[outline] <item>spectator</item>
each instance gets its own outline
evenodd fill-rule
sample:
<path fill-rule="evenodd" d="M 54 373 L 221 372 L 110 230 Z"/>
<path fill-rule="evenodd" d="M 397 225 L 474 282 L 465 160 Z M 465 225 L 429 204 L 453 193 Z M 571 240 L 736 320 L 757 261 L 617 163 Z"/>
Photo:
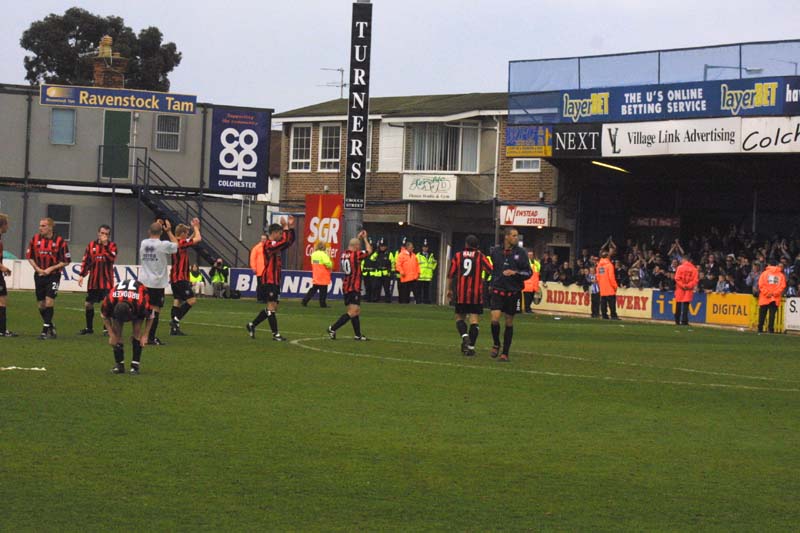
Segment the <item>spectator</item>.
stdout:
<path fill-rule="evenodd" d="M 204 295 L 205 286 L 205 282 L 202 273 L 199 268 L 198 264 L 194 264 L 190 266 L 189 276 L 189 280 L 192 286 L 194 292 L 199 296 Z"/>
<path fill-rule="evenodd" d="M 215 262 L 210 271 L 209 274 L 212 284 L 214 297 L 216 298 L 229 297 L 229 284 L 228 286 L 230 268 L 223 262 L 222 258 L 218 258 Z"/>

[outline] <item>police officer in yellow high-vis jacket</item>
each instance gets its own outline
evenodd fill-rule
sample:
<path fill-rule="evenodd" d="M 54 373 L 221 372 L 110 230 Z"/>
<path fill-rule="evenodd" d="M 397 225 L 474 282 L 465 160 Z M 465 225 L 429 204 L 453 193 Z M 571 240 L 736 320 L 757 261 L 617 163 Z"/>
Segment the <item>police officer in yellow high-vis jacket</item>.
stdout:
<path fill-rule="evenodd" d="M 378 247 L 370 257 L 373 261 L 373 268 L 372 279 L 374 284 L 372 296 L 374 298 L 370 301 L 379 302 L 381 298 L 381 292 L 383 291 L 385 303 L 391 303 L 392 294 L 391 293 L 391 273 L 393 269 L 393 264 L 386 240 L 382 237 L 378 242 Z"/>
<path fill-rule="evenodd" d="M 420 291 L 421 298 L 421 303 L 431 304 L 431 287 L 434 273 L 438 265 L 438 263 L 434 255 L 430 250 L 427 239 L 424 239 L 422 245 L 422 251 L 417 254 L 417 258 L 420 271 L 418 283 L 418 287 Z"/>

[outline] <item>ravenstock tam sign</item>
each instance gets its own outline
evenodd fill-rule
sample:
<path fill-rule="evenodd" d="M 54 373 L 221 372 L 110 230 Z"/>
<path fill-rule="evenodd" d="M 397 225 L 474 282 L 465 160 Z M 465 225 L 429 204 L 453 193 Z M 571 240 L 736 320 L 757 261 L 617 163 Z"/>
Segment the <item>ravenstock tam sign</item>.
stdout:
<path fill-rule="evenodd" d="M 353 3 L 351 39 L 350 73 L 349 82 L 349 103 L 348 107 L 345 209 L 365 209 L 365 189 L 368 111 L 369 105 L 369 91 L 372 3 Z"/>
<path fill-rule="evenodd" d="M 213 110 L 211 138 L 211 151 L 209 165 L 209 188 L 213 191 L 227 192 L 243 194 L 258 194 L 268 192 L 269 134 L 271 126 L 271 110 L 255 110 L 251 109 L 218 107 Z"/>
<path fill-rule="evenodd" d="M 196 96 L 148 91 L 110 88 L 50 85 L 41 85 L 40 90 L 40 104 L 52 106 L 87 107 L 109 109 L 115 109 L 135 111 L 186 114 L 196 114 Z"/>
<path fill-rule="evenodd" d="M 550 208 L 539 206 L 500 206 L 500 217 L 501 225 L 506 226 L 550 226 Z"/>
<path fill-rule="evenodd" d="M 681 154 L 734 153 L 740 152 L 741 136 L 741 118 L 728 118 L 726 119 L 712 119 L 633 123 L 603 124 L 602 157 L 654 156 L 658 155 Z"/>
<path fill-rule="evenodd" d="M 455 201 L 457 197 L 457 178 L 455 175 L 443 174 L 403 174 L 403 180 L 402 199 L 407 200 L 450 201 Z"/>

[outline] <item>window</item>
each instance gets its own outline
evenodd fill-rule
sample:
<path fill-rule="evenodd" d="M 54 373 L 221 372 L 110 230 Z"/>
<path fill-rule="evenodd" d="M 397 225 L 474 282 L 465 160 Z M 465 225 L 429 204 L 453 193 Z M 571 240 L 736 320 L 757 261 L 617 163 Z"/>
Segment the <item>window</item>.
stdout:
<path fill-rule="evenodd" d="M 372 138 L 373 132 L 372 121 L 368 121 L 367 138 L 366 164 L 367 171 L 371 171 L 371 164 Z"/>
<path fill-rule="evenodd" d="M 479 127 L 477 123 L 471 122 L 462 122 L 454 124 L 415 124 L 411 126 L 410 166 L 408 170 L 420 171 L 477 172 L 478 160 Z"/>
<path fill-rule="evenodd" d="M 296 125 L 292 127 L 291 135 L 290 158 L 290 165 L 289 170 L 302 171 L 310 171 L 311 153 L 311 126 L 306 125 L 302 126 Z"/>
<path fill-rule="evenodd" d="M 180 151 L 180 132 L 181 120 L 180 116 L 170 115 L 156 115 L 156 129 L 155 134 L 156 136 L 155 149 L 161 151 Z"/>
<path fill-rule="evenodd" d="M 50 140 L 51 144 L 66 145 L 75 145 L 75 130 L 76 114 L 75 109 L 61 108 L 53 108 L 51 111 L 50 136 Z"/>
<path fill-rule="evenodd" d="M 541 159 L 537 158 L 515 158 L 513 161 L 513 167 L 512 172 L 528 172 L 537 173 L 541 171 Z"/>
<path fill-rule="evenodd" d="M 71 217 L 72 207 L 67 205 L 59 205 L 51 204 L 47 206 L 47 217 L 54 219 L 54 232 L 59 235 L 67 241 L 69 241 L 71 236 Z"/>
<path fill-rule="evenodd" d="M 319 171 L 338 171 L 340 167 L 341 125 L 322 125 L 320 129 L 320 140 Z"/>

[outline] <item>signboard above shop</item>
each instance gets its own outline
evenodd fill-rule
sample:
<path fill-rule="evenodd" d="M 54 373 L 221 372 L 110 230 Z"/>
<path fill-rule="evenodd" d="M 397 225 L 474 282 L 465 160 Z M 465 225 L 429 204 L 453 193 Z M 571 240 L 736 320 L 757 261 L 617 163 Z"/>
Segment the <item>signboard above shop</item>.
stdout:
<path fill-rule="evenodd" d="M 500 222 L 502 226 L 514 226 L 527 227 L 532 226 L 541 227 L 550 226 L 550 208 L 548 207 L 530 205 L 512 206 L 500 206 Z"/>
<path fill-rule="evenodd" d="M 800 77 L 780 77 L 758 78 L 605 88 L 584 89 L 510 95 L 510 110 L 509 121 L 510 125 L 600 122 L 626 122 L 659 121 L 675 119 L 747 116 L 772 116 L 800 114 Z"/>
<path fill-rule="evenodd" d="M 197 106 L 197 96 L 169 93 L 111 88 L 52 85 L 41 85 L 40 90 L 40 104 L 51 106 L 86 107 L 92 108 L 111 109 L 146 112 L 156 112 L 180 114 L 195 114 Z"/>
<path fill-rule="evenodd" d="M 457 176 L 450 174 L 404 174 L 403 178 L 402 199 L 407 200 L 430 201 L 455 201 L 457 197 Z"/>

